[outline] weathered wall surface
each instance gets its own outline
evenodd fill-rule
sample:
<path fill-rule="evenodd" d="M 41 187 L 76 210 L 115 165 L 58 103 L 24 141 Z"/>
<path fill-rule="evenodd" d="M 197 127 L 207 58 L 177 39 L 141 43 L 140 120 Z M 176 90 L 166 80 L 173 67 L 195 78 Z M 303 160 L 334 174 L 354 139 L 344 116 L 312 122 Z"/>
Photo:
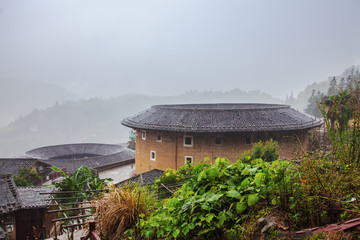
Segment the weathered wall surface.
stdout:
<path fill-rule="evenodd" d="M 113 179 L 112 183 L 117 183 L 125 180 L 130 178 L 134 175 L 135 171 L 135 164 L 129 164 L 125 165 L 116 167 L 101 171 L 98 172 L 99 176 L 101 179 L 106 178 L 111 178 Z"/>
<path fill-rule="evenodd" d="M 177 169 L 185 164 L 185 156 L 192 157 L 195 164 L 207 157 L 212 161 L 218 157 L 225 157 L 232 161 L 236 161 L 242 153 L 251 149 L 253 143 L 260 141 L 265 141 L 271 138 L 279 142 L 279 150 L 280 158 L 292 158 L 300 154 L 307 150 L 308 138 L 308 130 L 297 131 L 240 133 L 202 133 L 198 134 L 152 131 L 146 131 L 146 140 L 142 139 L 142 130 L 137 130 L 136 139 L 136 150 L 135 161 L 137 174 L 154 169 L 166 170 L 166 168 L 170 168 Z M 184 136 L 193 136 L 193 146 L 184 146 Z M 155 160 L 151 160 L 151 151 L 155 151 Z M 215 143 L 216 138 L 220 138 L 222 143 L 218 144 Z M 161 141 L 158 141 L 158 134 L 161 134 Z"/>

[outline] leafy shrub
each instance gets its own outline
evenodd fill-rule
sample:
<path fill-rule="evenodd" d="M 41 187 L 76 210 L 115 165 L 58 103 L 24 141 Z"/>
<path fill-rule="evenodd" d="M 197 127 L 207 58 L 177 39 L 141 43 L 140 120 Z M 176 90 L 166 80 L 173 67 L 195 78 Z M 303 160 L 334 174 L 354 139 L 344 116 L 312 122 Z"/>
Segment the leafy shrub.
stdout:
<path fill-rule="evenodd" d="M 168 168 L 164 173 L 164 174 L 160 176 L 160 177 L 155 180 L 155 183 L 172 184 L 182 181 L 184 175 L 177 171 L 173 169 Z"/>
<path fill-rule="evenodd" d="M 192 170 L 193 176 L 170 199 L 147 219 L 140 219 L 140 223 L 141 233 L 144 238 L 170 238 L 189 239 L 190 235 L 193 239 L 201 238 L 218 237 L 223 237 L 226 230 L 231 228 L 236 223 L 241 223 L 262 204 L 266 205 L 271 204 L 275 205 L 279 204 L 291 189 L 287 187 L 292 185 L 284 183 L 284 181 L 291 181 L 291 173 L 290 163 L 283 161 L 276 161 L 271 164 L 260 159 L 253 160 L 250 164 L 239 161 L 233 165 L 229 160 L 222 158 L 217 158 L 214 165 L 203 162 L 195 166 Z"/>
<path fill-rule="evenodd" d="M 87 189 L 92 190 L 103 190 L 105 187 L 105 181 L 111 180 L 110 178 L 100 179 L 96 175 L 95 177 L 93 173 L 88 167 L 84 166 L 80 167 L 72 176 L 60 169 L 54 166 L 50 167 L 56 172 L 59 172 L 64 177 L 62 181 L 55 184 L 57 191 L 62 192 L 69 192 L 65 193 L 52 194 L 56 198 L 63 198 L 63 200 L 56 200 L 61 206 L 62 210 L 63 209 L 75 208 L 73 207 L 77 205 L 67 205 L 67 203 L 75 203 L 79 204 L 85 200 L 89 200 L 95 196 L 99 196 L 103 193 L 100 191 L 91 193 L 82 191 Z M 66 211 L 66 216 L 76 216 L 80 214 L 82 210 L 73 210 L 69 211 Z M 65 223 L 73 223 L 79 220 L 66 220 Z M 63 213 L 58 213 L 60 217 L 64 217 Z M 70 192 L 74 190 L 76 192 Z"/>
<path fill-rule="evenodd" d="M 331 154 L 325 154 L 320 151 L 316 154 L 310 156 L 306 155 L 302 160 L 298 167 L 299 171 L 299 180 L 293 185 L 294 189 L 290 199 L 291 205 L 290 210 L 292 219 L 297 226 L 301 228 L 319 226 L 347 220 L 360 214 L 360 208 L 357 202 L 360 197 L 360 178 L 359 174 L 360 152 L 360 90 L 357 84 L 354 88 L 351 87 L 346 90 L 341 89 L 337 94 L 328 97 L 324 97 L 320 105 L 320 109 L 325 121 L 327 131 L 332 147 Z"/>
<path fill-rule="evenodd" d="M 251 150 L 243 154 L 240 159 L 244 162 L 248 162 L 252 160 L 261 158 L 262 159 L 269 162 L 274 161 L 278 159 L 279 155 L 277 152 L 278 147 L 278 143 L 271 139 L 264 143 L 261 141 L 253 144 L 253 146 Z"/>
<path fill-rule="evenodd" d="M 51 169 L 56 172 L 60 173 L 64 178 L 61 182 L 55 183 L 55 186 L 61 191 L 80 191 L 86 189 L 95 190 L 99 190 L 103 189 L 105 185 L 105 181 L 110 181 L 113 179 L 109 178 L 101 179 L 94 175 L 92 171 L 88 167 L 84 166 L 81 166 L 72 176 L 60 169 L 52 165 Z"/>
<path fill-rule="evenodd" d="M 111 239 L 124 239 L 126 235 L 125 231 L 130 229 L 132 233 L 135 225 L 140 216 L 145 217 L 149 215 L 149 214 L 154 208 L 156 201 L 152 193 L 147 189 L 142 187 L 137 183 L 133 183 L 129 184 L 126 184 L 118 188 L 111 184 L 109 193 L 106 193 L 100 198 L 92 202 L 96 207 L 96 212 L 94 217 L 99 223 L 101 236 Z"/>
<path fill-rule="evenodd" d="M 360 182 L 359 169 L 354 165 L 345 164 L 340 161 L 335 161 L 327 156 L 305 156 L 298 167 L 299 171 L 299 180 L 294 185 L 293 193 L 290 199 L 290 210 L 292 218 L 297 226 L 304 228 L 309 227 L 320 226 L 336 222 L 344 221 L 356 216 L 360 213 L 360 208 L 354 199 L 360 199 Z"/>
<path fill-rule="evenodd" d="M 39 176 L 37 172 L 32 170 L 31 167 L 25 167 L 23 168 L 19 168 L 18 171 L 18 176 L 14 176 L 14 181 L 17 187 L 28 187 L 40 184 L 42 179 L 41 176 Z"/>

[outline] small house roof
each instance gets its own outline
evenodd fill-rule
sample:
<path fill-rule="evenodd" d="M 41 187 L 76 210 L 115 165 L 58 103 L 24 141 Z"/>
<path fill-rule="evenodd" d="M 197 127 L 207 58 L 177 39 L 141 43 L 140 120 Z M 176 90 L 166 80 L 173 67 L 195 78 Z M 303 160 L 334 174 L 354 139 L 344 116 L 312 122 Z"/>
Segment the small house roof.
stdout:
<path fill-rule="evenodd" d="M 253 104 L 247 103 L 245 104 L 196 104 L 174 105 L 156 105 L 122 121 L 122 125 L 137 129 L 166 131 L 181 132 L 252 132 L 275 131 L 297 130 L 313 128 L 323 124 L 322 120 L 300 112 L 287 105 L 271 104 Z"/>
<path fill-rule="evenodd" d="M 87 166 L 87 167 L 100 170 L 105 169 L 110 166 L 119 166 L 125 164 L 130 164 L 134 162 L 135 156 L 135 151 L 124 147 L 120 145 L 91 143 L 78 143 L 76 144 L 71 144 L 48 146 L 35 149 L 25 152 L 26 156 L 39 159 L 43 162 L 50 165 L 55 166 L 61 169 L 66 169 L 66 173 L 72 174 L 76 172 L 76 170 L 82 166 Z"/>
<path fill-rule="evenodd" d="M 36 159 L 30 158 L 0 158 L 0 174 L 10 174 L 14 176 L 18 175 L 18 172 L 19 168 L 31 167 L 36 164 L 49 165 Z"/>
<path fill-rule="evenodd" d="M 7 235 L 5 231 L 1 228 L 1 225 L 0 228 L 0 239 L 2 240 L 3 239 L 7 239 Z"/>
<path fill-rule="evenodd" d="M 145 172 L 130 178 L 115 184 L 116 186 L 120 186 L 126 183 L 138 182 L 143 185 L 154 184 L 155 179 L 163 175 L 164 171 L 157 169 L 152 169 L 152 170 Z"/>
<path fill-rule="evenodd" d="M 55 188 L 53 187 L 41 187 L 37 186 L 39 187 L 34 187 L 18 188 L 19 200 L 20 198 L 22 210 L 23 209 L 36 208 L 43 208 L 48 206 L 52 198 L 52 195 L 48 194 L 39 194 L 42 193 L 49 193 L 55 190 Z"/>
<path fill-rule="evenodd" d="M 13 180 L 12 176 L 9 174 L 0 175 L 0 214 L 11 212 L 17 210 L 20 206 L 20 202 L 17 189 Z"/>

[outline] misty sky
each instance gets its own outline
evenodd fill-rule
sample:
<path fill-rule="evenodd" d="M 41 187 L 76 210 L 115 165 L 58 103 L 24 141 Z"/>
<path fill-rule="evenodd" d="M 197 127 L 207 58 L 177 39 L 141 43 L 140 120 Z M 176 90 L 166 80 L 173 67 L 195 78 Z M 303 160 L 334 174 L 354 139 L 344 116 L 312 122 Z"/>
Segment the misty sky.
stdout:
<path fill-rule="evenodd" d="M 151 95 L 168 95 L 182 93 L 191 89 L 202 90 L 226 90 L 237 88 L 244 90 L 260 89 L 277 97 L 282 97 L 291 92 L 297 93 L 312 82 L 325 80 L 328 76 L 341 73 L 347 67 L 360 64 L 360 33 L 359 29 L 360 17 L 360 1 L 356 0 L 270 0 L 142 0 L 0 0 L 0 79 L 9 78 L 21 80 L 34 80 L 58 84 L 74 92 L 82 97 L 99 96 L 115 96 L 126 93 L 139 93 Z"/>

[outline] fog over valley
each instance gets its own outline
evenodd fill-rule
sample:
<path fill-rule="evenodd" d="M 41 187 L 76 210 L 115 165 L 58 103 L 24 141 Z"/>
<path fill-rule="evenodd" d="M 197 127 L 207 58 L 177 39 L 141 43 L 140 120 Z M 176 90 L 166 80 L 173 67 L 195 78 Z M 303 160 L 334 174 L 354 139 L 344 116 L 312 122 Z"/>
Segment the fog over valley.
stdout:
<path fill-rule="evenodd" d="M 33 148 L 49 145 L 82 142 L 123 143 L 127 141 L 129 129 L 120 124 L 121 120 L 155 104 L 236 102 L 273 103 L 289 104 L 301 111 L 305 109 L 313 89 L 326 92 L 331 79 L 335 76 L 338 82 L 359 70 L 360 58 L 360 32 L 356 29 L 360 19 L 358 12 L 360 2 L 355 0 L 340 1 L 332 0 L 309 1 L 264 0 L 254 1 L 177 0 L 173 1 L 159 0 L 150 1 L 142 0 L 131 1 L 59 0 L 22 0 L 16 1 L 0 0 L 0 157 L 11 157 L 18 156 Z"/>

